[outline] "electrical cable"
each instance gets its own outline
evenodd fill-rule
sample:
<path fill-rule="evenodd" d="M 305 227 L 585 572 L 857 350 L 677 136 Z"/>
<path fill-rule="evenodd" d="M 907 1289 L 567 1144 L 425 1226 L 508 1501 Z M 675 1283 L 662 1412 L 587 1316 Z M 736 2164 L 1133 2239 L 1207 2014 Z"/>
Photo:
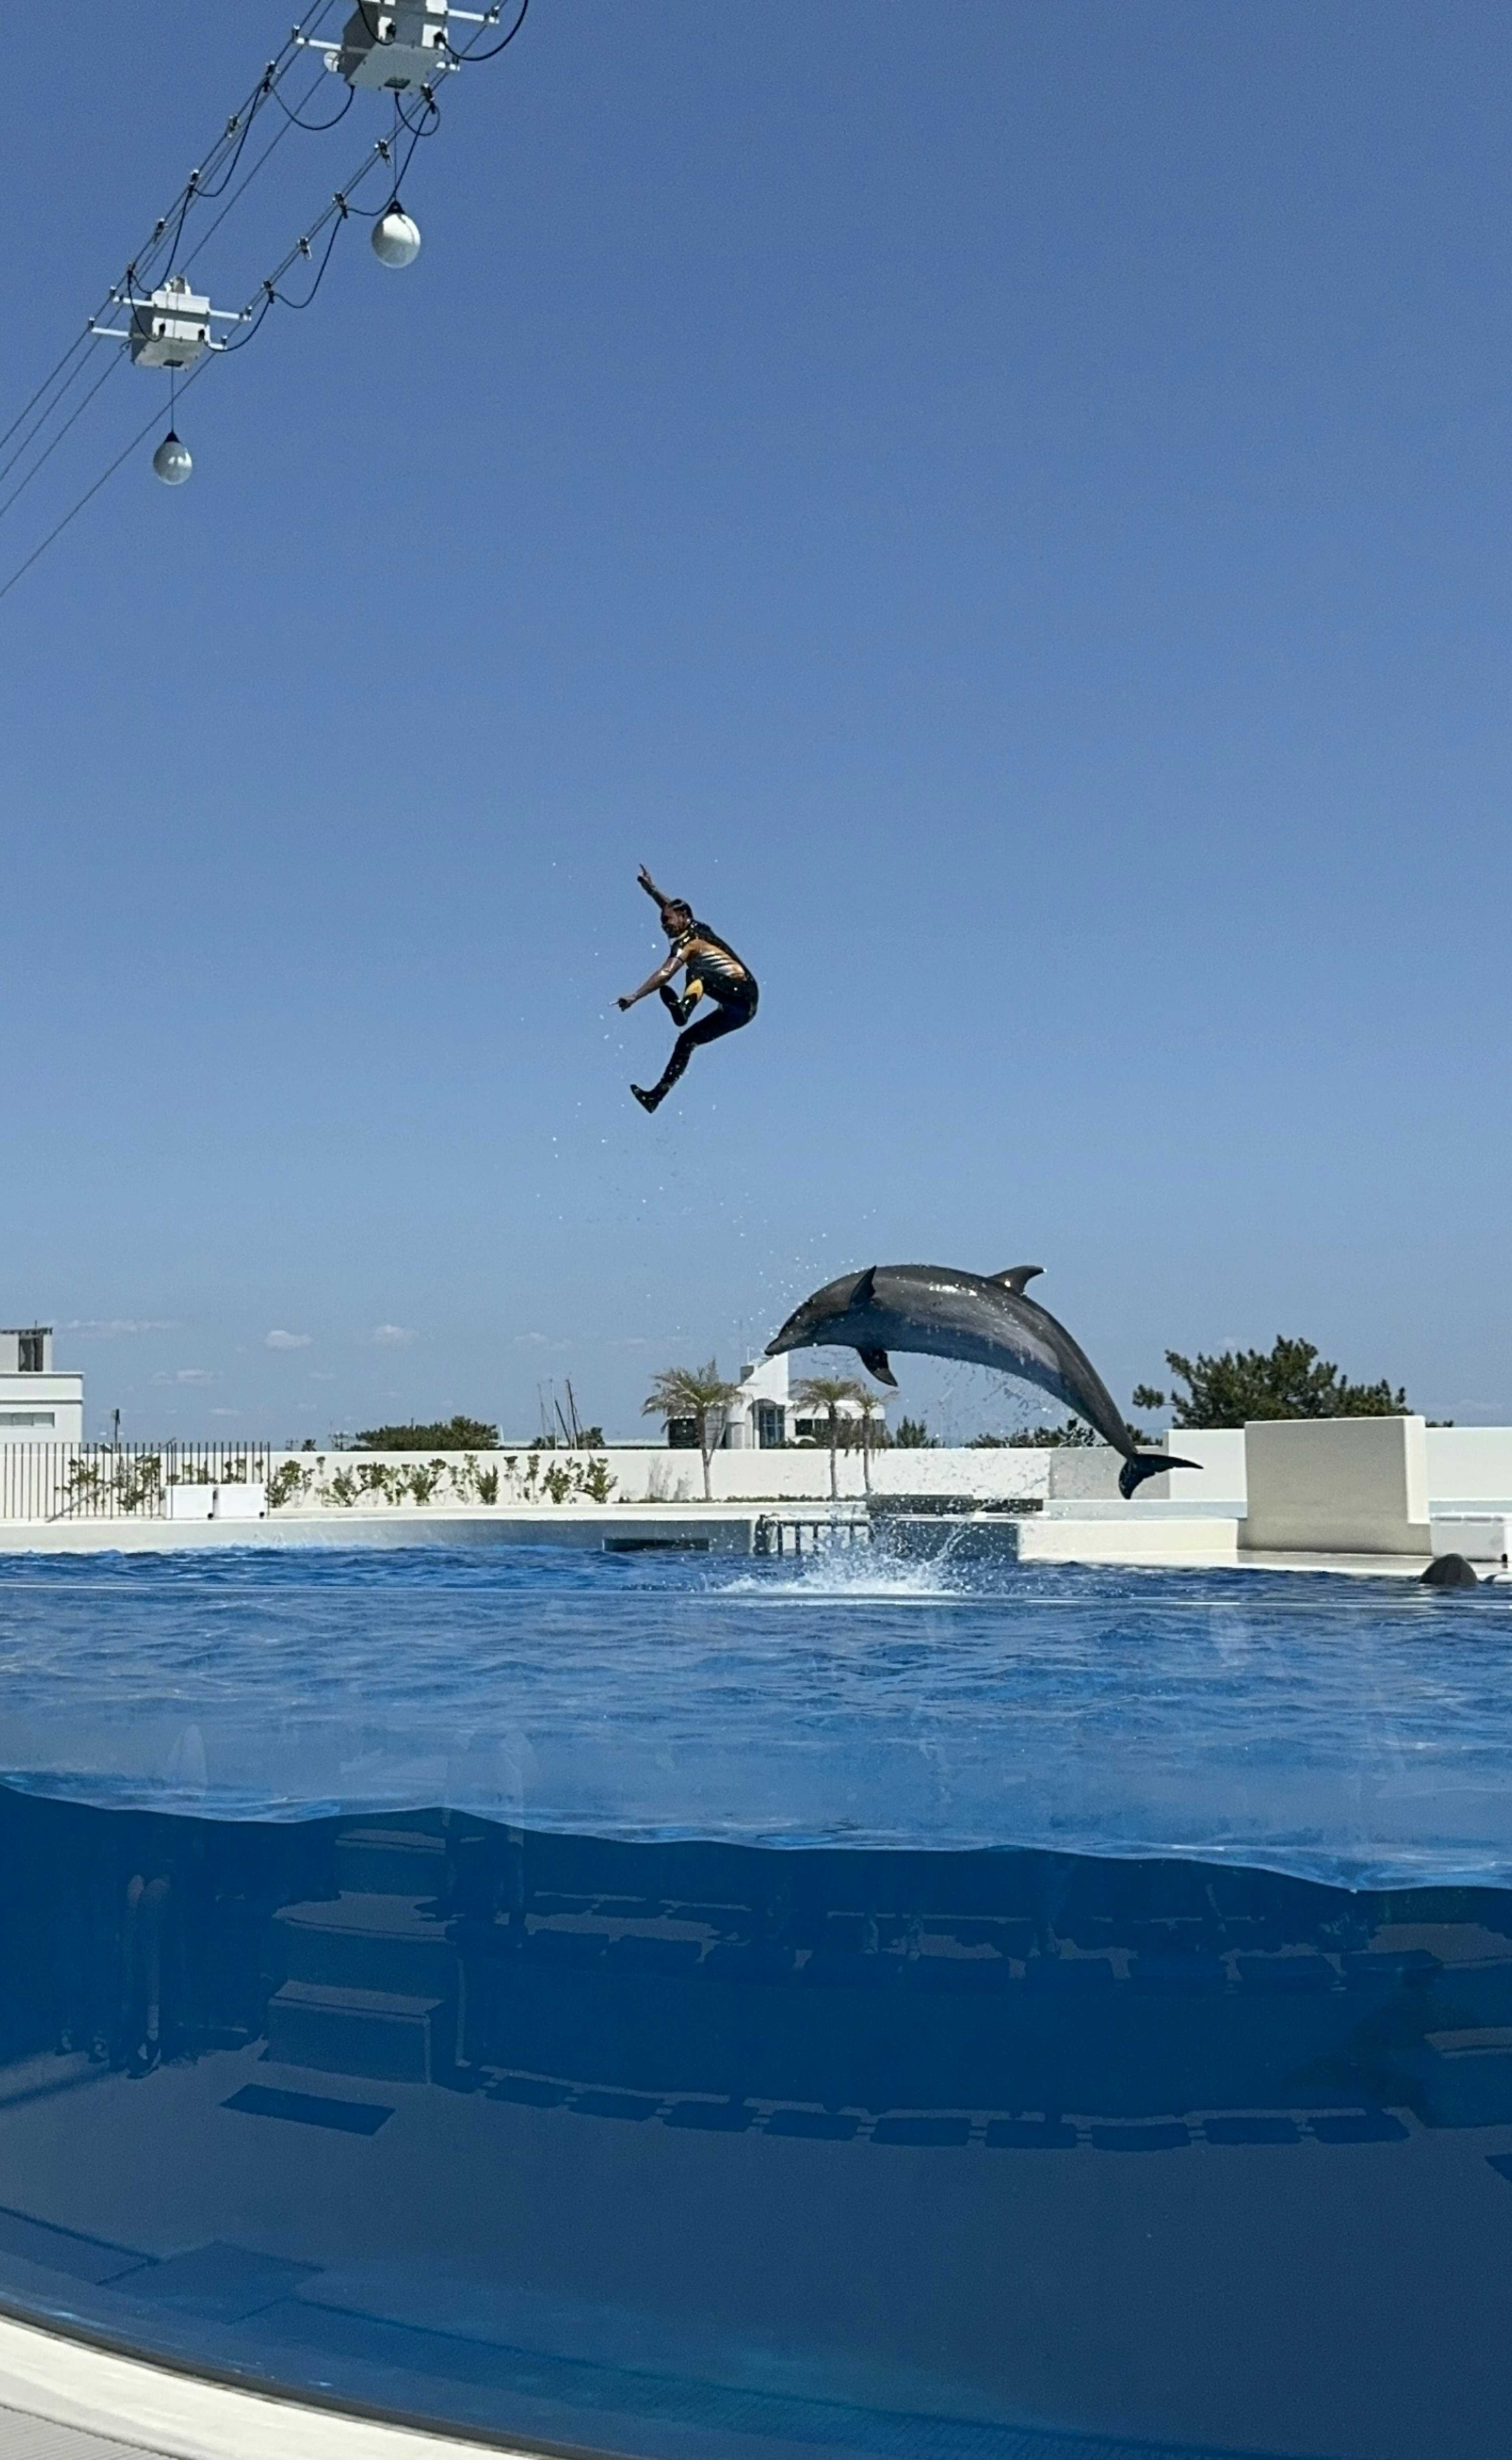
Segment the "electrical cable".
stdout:
<path fill-rule="evenodd" d="M 182 237 L 184 223 L 197 188 L 199 175 L 198 171 L 192 174 L 185 187 L 179 210 L 178 223 L 164 275 L 165 280 L 170 275 Z"/>
<path fill-rule="evenodd" d="M 307 128 L 308 124 L 290 116 L 284 121 L 227 201 L 221 212 L 197 241 L 194 247 L 184 261 L 185 270 L 194 264 L 238 201 L 293 126 Z M 301 97 L 302 103 L 308 100 L 325 78 L 322 71 Z M 337 120 L 345 117 L 346 105 L 336 117 Z M 327 125 L 336 125 L 335 119 Z"/>
<path fill-rule="evenodd" d="M 239 339 L 230 340 L 219 346 L 219 356 L 234 354 L 245 347 L 254 337 L 274 302 L 274 292 L 265 286 L 263 296 L 258 308 L 243 309 L 241 320 L 246 328 Z"/>
<path fill-rule="evenodd" d="M 440 117 L 439 109 L 432 101 L 430 108 L 433 115 L 431 125 L 428 128 L 424 124 L 412 130 L 409 148 L 405 155 L 402 168 L 394 162 L 393 198 L 396 201 L 409 173 L 417 146 L 424 137 L 433 133 Z M 410 124 L 405 121 L 406 128 Z"/>
<path fill-rule="evenodd" d="M 286 118 L 253 165 L 231 194 L 219 215 L 198 241 L 184 261 L 184 270 L 192 266 L 236 204 L 296 123 Z"/>
<path fill-rule="evenodd" d="M 65 381 L 58 386 L 47 407 L 30 428 L 10 455 L 0 466 L 0 483 L 18 461 L 22 459 L 32 444 L 46 426 L 79 377 L 84 373 L 90 363 L 88 356 L 78 360 Z M 22 422 L 19 418 L 0 442 L 1 449 Z"/>
<path fill-rule="evenodd" d="M 93 327 L 95 320 L 92 319 L 69 347 L 7 430 L 0 436 L 0 450 L 5 446 L 61 374 L 71 359 L 94 338 Z M 75 378 L 71 375 L 62 390 L 66 391 Z"/>
<path fill-rule="evenodd" d="M 273 97 L 294 124 L 308 133 L 324 133 L 335 127 L 346 116 L 356 98 L 356 89 L 348 85 L 346 99 L 333 117 L 322 122 L 310 122 L 298 117 L 284 101 L 282 95 L 275 94 Z"/>
<path fill-rule="evenodd" d="M 379 160 L 391 161 L 391 150 L 388 138 L 375 141 L 350 179 L 333 194 L 327 205 L 260 286 L 258 292 L 241 312 L 240 321 L 249 329 L 238 339 L 220 346 L 219 355 L 224 356 L 245 347 L 275 302 L 299 309 L 308 305 L 325 275 L 336 237 L 347 217 L 354 214 L 366 219 L 376 219 L 388 206 L 370 212 L 350 202 L 351 192 L 366 179 Z M 335 216 L 337 220 L 314 286 L 304 302 L 287 301 L 278 289 L 278 283 L 300 258 L 311 254 L 310 244 Z"/>
<path fill-rule="evenodd" d="M 227 122 L 226 137 L 237 132 L 237 141 L 229 162 L 216 186 L 210 186 L 201 180 L 196 192 L 200 202 L 218 200 L 234 175 L 242 154 L 259 112 L 268 97 L 273 94 L 277 81 L 274 73 L 274 64 L 270 63 L 248 106 Z"/>
<path fill-rule="evenodd" d="M 298 301 L 290 299 L 275 288 L 269 294 L 270 301 L 275 300 L 297 312 L 301 312 L 311 305 L 320 288 L 345 220 L 345 214 L 334 223 L 319 270 L 305 298 Z"/>
<path fill-rule="evenodd" d="M 0 600 L 4 599 L 46 551 L 139 447 L 158 422 L 160 412 L 155 412 L 125 447 L 39 543 L 0 585 Z M 202 362 L 187 379 L 183 388 L 186 392 L 210 362 Z"/>
<path fill-rule="evenodd" d="M 452 57 L 460 63 L 483 64 L 498 56 L 514 40 L 522 27 L 531 0 L 521 0 L 517 16 L 508 34 L 489 51 L 480 53 L 475 47 L 482 35 L 475 35 L 471 43 L 459 51 L 448 42 L 447 47 Z"/>
<path fill-rule="evenodd" d="M 18 482 L 10 495 L 0 501 L 1 520 L 36 476 L 120 363 L 119 354 L 112 353 L 103 371 L 43 451 L 32 467 Z"/>

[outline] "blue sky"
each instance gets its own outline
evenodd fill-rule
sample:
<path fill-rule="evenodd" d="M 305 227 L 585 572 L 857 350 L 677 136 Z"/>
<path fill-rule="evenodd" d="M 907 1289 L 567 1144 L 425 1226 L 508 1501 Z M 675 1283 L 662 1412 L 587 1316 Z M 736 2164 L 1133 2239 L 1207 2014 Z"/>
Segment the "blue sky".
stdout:
<path fill-rule="evenodd" d="M 462 1407 L 532 1431 L 541 1379 L 572 1375 L 583 1414 L 629 1434 L 653 1369 L 715 1351 L 727 1368 L 814 1283 L 869 1261 L 1041 1262 L 1045 1292 L 1124 1395 L 1164 1352 L 1306 1333 L 1354 1374 L 1400 1378 L 1430 1415 L 1512 1419 L 1508 1045 L 1508 157 L 1512 24 L 1492 5 L 952 1 L 948 9 L 536 0 L 506 57 L 457 80 L 407 194 L 426 246 L 401 277 L 350 232 L 310 313 L 280 316 L 181 405 L 196 479 L 170 495 L 137 458 L 2 605 L 7 925 L 0 1017 L 9 1169 L 0 1315 L 56 1321 L 60 1353 L 133 1432 L 310 1432 Z M 285 31 L 267 12 L 124 1 L 13 117 L 9 387 L 18 408 Z M 668 1039 L 659 1008 L 613 1009 L 658 954 L 640 859 L 734 940 L 762 979 L 759 1024 L 695 1066 L 654 1123 L 630 1102 Z M 196 269 L 237 305 L 362 152 L 379 108 L 360 100 L 335 136 L 291 138 Z M 57 470 L 57 509 L 150 409 L 160 379 L 124 369 Z M 1011 1414 L 1000 1389 L 914 1364 L 903 1395 L 961 1434 Z M 0 524 L 17 557 L 37 534 L 31 497 Z"/>

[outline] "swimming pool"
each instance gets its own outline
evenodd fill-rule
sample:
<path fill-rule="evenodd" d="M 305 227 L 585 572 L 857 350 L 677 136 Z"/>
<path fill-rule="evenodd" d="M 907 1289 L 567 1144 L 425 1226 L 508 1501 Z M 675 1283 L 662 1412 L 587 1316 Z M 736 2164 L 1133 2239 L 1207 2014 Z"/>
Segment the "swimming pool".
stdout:
<path fill-rule="evenodd" d="M 896 1565 L 861 1558 L 793 1566 L 432 1553 L 18 1560 L 0 1564 L 0 2301 L 175 2361 L 504 2438 L 666 2459 L 806 2449 L 1073 2460 L 1128 2452 L 1485 2456 L 1512 2444 L 1505 2306 L 1512 2282 L 1512 1620 L 1507 1596 L 1265 1576 Z"/>

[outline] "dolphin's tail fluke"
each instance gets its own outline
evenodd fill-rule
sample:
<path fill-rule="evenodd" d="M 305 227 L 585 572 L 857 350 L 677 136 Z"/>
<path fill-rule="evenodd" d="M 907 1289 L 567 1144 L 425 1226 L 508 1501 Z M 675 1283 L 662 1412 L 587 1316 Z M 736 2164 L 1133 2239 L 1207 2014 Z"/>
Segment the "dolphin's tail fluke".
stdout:
<path fill-rule="evenodd" d="M 1125 1460 L 1119 1478 L 1119 1490 L 1124 1499 L 1132 1498 L 1138 1487 L 1145 1479 L 1173 1469 L 1196 1469 L 1202 1465 L 1162 1453 L 1136 1453 Z"/>

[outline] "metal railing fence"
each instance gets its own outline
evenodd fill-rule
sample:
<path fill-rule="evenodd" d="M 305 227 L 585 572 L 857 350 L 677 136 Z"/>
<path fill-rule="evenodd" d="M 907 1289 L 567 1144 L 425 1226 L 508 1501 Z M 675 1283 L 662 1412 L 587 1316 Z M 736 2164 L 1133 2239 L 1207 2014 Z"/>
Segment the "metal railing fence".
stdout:
<path fill-rule="evenodd" d="M 193 1443 L 74 1445 L 36 1443 L 0 1445 L 0 1522 L 167 1518 L 171 1489 L 180 1486 L 267 1482 L 271 1453 L 265 1444 L 213 1442 Z"/>

